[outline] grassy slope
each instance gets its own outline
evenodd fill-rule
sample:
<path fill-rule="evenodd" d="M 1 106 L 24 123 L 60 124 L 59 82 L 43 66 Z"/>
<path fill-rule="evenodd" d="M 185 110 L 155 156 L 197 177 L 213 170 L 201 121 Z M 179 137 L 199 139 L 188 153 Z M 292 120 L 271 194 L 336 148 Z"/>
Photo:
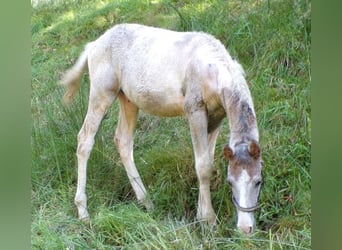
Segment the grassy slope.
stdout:
<path fill-rule="evenodd" d="M 223 0 L 203 1 L 145 1 L 141 0 L 113 1 L 62 0 L 55 4 L 41 5 L 33 9 L 32 16 L 32 150 L 32 248 L 40 249 L 108 249 L 114 246 L 124 246 L 130 249 L 206 248 L 261 249 L 298 249 L 311 247 L 311 204 L 310 149 L 311 145 L 310 92 L 310 24 L 311 6 L 309 0 L 277 1 L 227 1 Z M 226 164 L 221 158 L 221 149 L 228 140 L 228 128 L 225 120 L 217 145 L 215 166 L 216 170 L 212 184 L 214 208 L 217 212 L 220 222 L 215 232 L 209 230 L 203 225 L 194 222 L 198 192 L 188 126 L 184 118 L 157 118 L 141 113 L 135 137 L 135 157 L 137 165 L 156 207 L 155 211 L 149 214 L 137 206 L 130 186 L 112 141 L 116 123 L 117 105 L 113 106 L 98 132 L 94 149 L 89 162 L 87 188 L 90 214 L 92 218 L 91 226 L 87 227 L 76 219 L 76 210 L 73 204 L 76 182 L 76 136 L 85 115 L 87 105 L 88 79 L 84 76 L 82 89 L 71 108 L 65 109 L 60 103 L 62 91 L 56 84 L 63 71 L 72 65 L 86 43 L 96 38 L 112 25 L 123 22 L 135 22 L 178 30 L 202 30 L 215 35 L 226 45 L 232 55 L 238 58 L 245 68 L 252 93 L 258 118 L 265 165 L 263 190 L 261 195 L 262 209 L 256 214 L 258 230 L 252 238 L 245 238 L 235 231 L 235 209 L 231 203 L 229 187 L 225 184 Z"/>

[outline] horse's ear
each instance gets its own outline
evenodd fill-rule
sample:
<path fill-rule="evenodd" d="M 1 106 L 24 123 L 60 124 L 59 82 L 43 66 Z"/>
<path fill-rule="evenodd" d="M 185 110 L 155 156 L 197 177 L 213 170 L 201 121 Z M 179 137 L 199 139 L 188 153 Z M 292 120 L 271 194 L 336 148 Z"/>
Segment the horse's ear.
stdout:
<path fill-rule="evenodd" d="M 261 151 L 260 147 L 256 141 L 252 141 L 251 143 L 250 141 L 249 148 L 249 152 L 252 157 L 256 159 L 258 159 L 260 156 Z"/>
<path fill-rule="evenodd" d="M 232 149 L 227 145 L 226 145 L 223 150 L 223 153 L 226 160 L 232 160 L 234 157 L 234 153 Z"/>

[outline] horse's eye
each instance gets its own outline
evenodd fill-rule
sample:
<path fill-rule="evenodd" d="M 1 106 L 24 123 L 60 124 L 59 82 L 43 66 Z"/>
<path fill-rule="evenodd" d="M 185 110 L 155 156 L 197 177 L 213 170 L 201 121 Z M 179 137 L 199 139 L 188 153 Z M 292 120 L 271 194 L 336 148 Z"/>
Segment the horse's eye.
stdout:
<path fill-rule="evenodd" d="M 262 183 L 262 181 L 260 180 L 255 183 L 255 187 L 259 187 Z"/>

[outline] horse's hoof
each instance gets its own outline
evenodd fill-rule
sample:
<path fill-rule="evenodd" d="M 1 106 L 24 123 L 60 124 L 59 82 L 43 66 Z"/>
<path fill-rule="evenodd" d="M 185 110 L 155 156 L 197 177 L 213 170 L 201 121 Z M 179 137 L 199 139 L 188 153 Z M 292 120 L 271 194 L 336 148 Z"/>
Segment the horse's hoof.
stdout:
<path fill-rule="evenodd" d="M 90 220 L 89 216 L 84 216 L 86 217 L 81 217 L 78 219 L 87 225 L 90 225 Z"/>
<path fill-rule="evenodd" d="M 217 218 L 215 213 L 211 213 L 213 214 L 202 215 L 198 214 L 197 216 L 197 220 L 200 221 L 207 222 L 209 226 L 210 225 L 213 228 L 215 228 L 217 224 Z"/>
<path fill-rule="evenodd" d="M 150 199 L 146 199 L 142 201 L 141 202 L 141 203 L 145 208 L 148 212 L 152 212 L 154 209 L 154 205 Z"/>

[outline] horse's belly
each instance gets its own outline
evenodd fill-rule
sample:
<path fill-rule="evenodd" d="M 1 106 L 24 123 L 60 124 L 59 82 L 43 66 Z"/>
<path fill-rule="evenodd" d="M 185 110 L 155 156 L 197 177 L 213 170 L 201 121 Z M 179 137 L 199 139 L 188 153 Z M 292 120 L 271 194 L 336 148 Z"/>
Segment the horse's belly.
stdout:
<path fill-rule="evenodd" d="M 156 88 L 152 88 L 149 86 L 145 86 L 135 86 L 128 89 L 123 88 L 123 90 L 128 99 L 133 103 L 140 109 L 148 113 L 159 116 L 173 117 L 174 116 L 180 116 L 184 114 L 184 97 L 180 90 L 179 92 L 173 89 L 168 88 L 162 89 Z"/>
<path fill-rule="evenodd" d="M 183 85 L 185 74 L 186 65 L 180 62 L 175 54 L 150 52 L 148 57 L 145 55 L 138 57 L 131 52 L 132 56 L 125 62 L 121 75 L 121 87 L 129 100 L 137 105 L 139 109 L 152 114 L 160 116 L 179 116 L 184 114 L 184 96 Z"/>

